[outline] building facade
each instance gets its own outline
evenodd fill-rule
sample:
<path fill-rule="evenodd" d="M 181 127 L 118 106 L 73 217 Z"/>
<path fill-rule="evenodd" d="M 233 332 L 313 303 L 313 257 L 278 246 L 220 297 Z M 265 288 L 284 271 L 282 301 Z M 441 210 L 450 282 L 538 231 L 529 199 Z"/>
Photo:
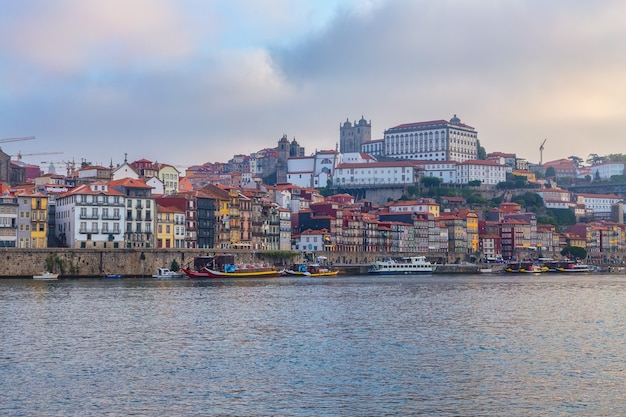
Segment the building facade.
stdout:
<path fill-rule="evenodd" d="M 122 213 L 124 209 L 125 197 L 121 192 L 110 188 L 106 183 L 100 182 L 88 183 L 60 195 L 56 199 L 56 231 L 59 242 L 63 246 L 73 248 L 122 248 L 124 243 L 124 226 Z"/>
<path fill-rule="evenodd" d="M 362 115 L 362 118 L 357 122 L 356 120 L 353 125 L 348 119 L 342 124 L 340 126 L 340 153 L 347 153 L 362 152 L 362 145 L 367 142 L 371 141 L 371 121 L 367 122 Z"/>
<path fill-rule="evenodd" d="M 455 115 L 450 121 L 440 120 L 403 124 L 387 129 L 384 133 L 384 143 L 383 148 L 385 156 L 402 159 L 447 161 L 457 161 L 461 162 L 478 158 L 478 142 L 477 131 L 472 127 L 465 124 Z"/>

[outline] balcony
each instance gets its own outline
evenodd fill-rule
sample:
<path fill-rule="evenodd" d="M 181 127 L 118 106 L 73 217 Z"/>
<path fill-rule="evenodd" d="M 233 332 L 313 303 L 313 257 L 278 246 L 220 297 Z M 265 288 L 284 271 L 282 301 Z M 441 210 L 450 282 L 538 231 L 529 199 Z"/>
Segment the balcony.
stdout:
<path fill-rule="evenodd" d="M 97 234 L 99 233 L 98 228 L 82 228 L 78 230 L 80 234 Z"/>
<path fill-rule="evenodd" d="M 96 220 L 100 217 L 96 214 L 83 214 L 81 213 L 79 217 L 81 219 L 89 219 Z"/>
<path fill-rule="evenodd" d="M 118 215 L 112 214 L 114 215 L 102 215 L 102 219 L 105 220 L 119 220 L 121 219 L 121 215 L 117 214 Z"/>

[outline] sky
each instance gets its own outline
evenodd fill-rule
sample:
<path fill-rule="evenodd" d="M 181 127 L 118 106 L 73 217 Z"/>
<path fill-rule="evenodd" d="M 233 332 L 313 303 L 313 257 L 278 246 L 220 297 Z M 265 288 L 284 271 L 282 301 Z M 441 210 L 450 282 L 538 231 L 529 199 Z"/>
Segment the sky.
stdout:
<path fill-rule="evenodd" d="M 537 164 L 540 160 L 539 147 L 544 140 L 543 162 L 575 155 L 585 160 L 592 154 L 625 153 L 623 125 L 626 115 L 626 2 L 619 0 L 504 0 L 104 0 L 0 0 L 0 139 L 33 136 L 35 140 L 0 143 L 3 151 L 35 164 L 52 161 L 85 161 L 106 166 L 144 158 L 183 167 L 208 162 L 225 162 L 236 154 L 247 154 L 275 146 L 284 133 L 304 146 L 307 154 L 337 147 L 340 123 L 364 118 L 372 123 L 372 139 L 382 139 L 384 130 L 400 124 L 457 117 L 477 130 L 481 145 L 489 152 L 508 152 Z"/>

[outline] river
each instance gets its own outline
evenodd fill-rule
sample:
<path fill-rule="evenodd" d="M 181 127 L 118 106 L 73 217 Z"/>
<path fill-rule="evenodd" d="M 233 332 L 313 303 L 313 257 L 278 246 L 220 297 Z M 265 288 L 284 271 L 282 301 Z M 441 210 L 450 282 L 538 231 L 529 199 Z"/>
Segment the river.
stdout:
<path fill-rule="evenodd" d="M 279 278 L 227 280 L 82 279 L 47 282 L 8 279 L 0 280 L 1 357 L 0 362 L 0 416 L 453 416 L 626 415 L 626 276 L 546 274 L 529 276 L 512 274 L 477 276 L 362 276 L 327 278 Z"/>

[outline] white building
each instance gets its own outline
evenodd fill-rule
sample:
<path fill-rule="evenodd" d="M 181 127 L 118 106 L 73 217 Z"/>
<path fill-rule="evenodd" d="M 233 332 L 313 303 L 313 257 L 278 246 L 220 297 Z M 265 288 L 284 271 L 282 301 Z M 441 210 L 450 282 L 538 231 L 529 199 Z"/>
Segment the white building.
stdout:
<path fill-rule="evenodd" d="M 292 242 L 293 242 L 291 249 L 295 251 L 306 252 L 311 252 L 324 251 L 325 243 L 330 240 L 330 234 L 326 229 L 318 230 L 313 230 L 309 229 L 304 231 L 298 236 L 293 236 Z"/>
<path fill-rule="evenodd" d="M 334 183 L 337 186 L 365 186 L 388 185 L 406 185 L 415 184 L 418 180 L 419 169 L 415 162 L 409 161 L 389 161 L 387 162 L 378 162 L 355 164 L 339 164 L 335 170 Z"/>
<path fill-rule="evenodd" d="M 124 243 L 127 248 L 151 248 L 155 247 L 155 221 L 156 205 L 152 193 L 152 187 L 148 185 L 143 181 L 139 179 L 127 178 L 108 182 L 109 187 L 122 193 L 125 197 L 125 201 L 126 213 L 125 214 Z"/>
<path fill-rule="evenodd" d="M 145 183 L 152 188 L 152 194 L 157 195 L 165 195 L 167 194 L 163 182 L 157 177 L 152 177 L 146 180 L 145 179 Z"/>
<path fill-rule="evenodd" d="M 536 193 L 542 198 L 544 202 L 544 207 L 552 209 L 574 209 L 577 204 L 574 200 L 572 195 L 569 191 L 561 189 L 555 188 L 543 188 Z"/>
<path fill-rule="evenodd" d="M 577 202 L 585 206 L 586 210 L 592 212 L 594 218 L 607 219 L 611 216 L 612 207 L 618 203 L 623 202 L 623 199 L 613 194 L 577 194 Z"/>
<path fill-rule="evenodd" d="M 119 180 L 125 178 L 131 178 L 138 179 L 140 176 L 134 168 L 126 161 L 119 166 L 112 171 L 111 180 Z"/>
<path fill-rule="evenodd" d="M 424 170 L 423 177 L 433 177 L 438 178 L 445 184 L 457 184 L 457 168 L 458 162 L 454 161 L 417 161 L 419 167 Z"/>
<path fill-rule="evenodd" d="M 384 139 L 378 139 L 372 140 L 366 142 L 361 145 L 361 151 L 370 155 L 377 157 L 383 155 L 384 143 Z"/>
<path fill-rule="evenodd" d="M 440 120 L 403 124 L 387 129 L 384 133 L 383 155 L 402 159 L 446 161 L 450 160 L 462 162 L 468 160 L 477 159 L 478 153 L 478 140 L 476 130 L 471 126 L 461 123 L 460 119 L 455 115 L 450 121 Z"/>
<path fill-rule="evenodd" d="M 309 156 L 291 157 L 287 159 L 287 182 L 302 187 L 318 188 L 326 186 L 328 181 L 333 178 L 334 170 L 338 162 L 340 154 L 334 150 L 317 151 L 314 155 Z"/>
<path fill-rule="evenodd" d="M 462 184 L 466 184 L 473 181 L 480 181 L 484 184 L 491 185 L 496 185 L 501 182 L 505 182 L 506 178 L 507 166 L 490 161 L 484 160 L 467 160 L 457 165 L 457 183 Z"/>
<path fill-rule="evenodd" d="M 619 176 L 624 175 L 624 163 L 612 162 L 606 162 L 589 167 L 590 172 L 592 179 L 608 180 L 613 176 Z"/>
<path fill-rule="evenodd" d="M 291 211 L 283 208 L 279 208 L 280 233 L 279 240 L 279 250 L 284 251 L 291 251 Z"/>
<path fill-rule="evenodd" d="M 124 233 L 122 212 L 124 208 L 125 199 L 122 193 L 109 187 L 105 182 L 96 182 L 80 186 L 56 197 L 56 211 L 55 215 L 57 236 L 63 245 L 72 248 L 123 248 Z"/>
<path fill-rule="evenodd" d="M 17 226 L 18 206 L 17 197 L 7 194 L 0 196 L 0 247 L 15 247 L 17 242 Z"/>

